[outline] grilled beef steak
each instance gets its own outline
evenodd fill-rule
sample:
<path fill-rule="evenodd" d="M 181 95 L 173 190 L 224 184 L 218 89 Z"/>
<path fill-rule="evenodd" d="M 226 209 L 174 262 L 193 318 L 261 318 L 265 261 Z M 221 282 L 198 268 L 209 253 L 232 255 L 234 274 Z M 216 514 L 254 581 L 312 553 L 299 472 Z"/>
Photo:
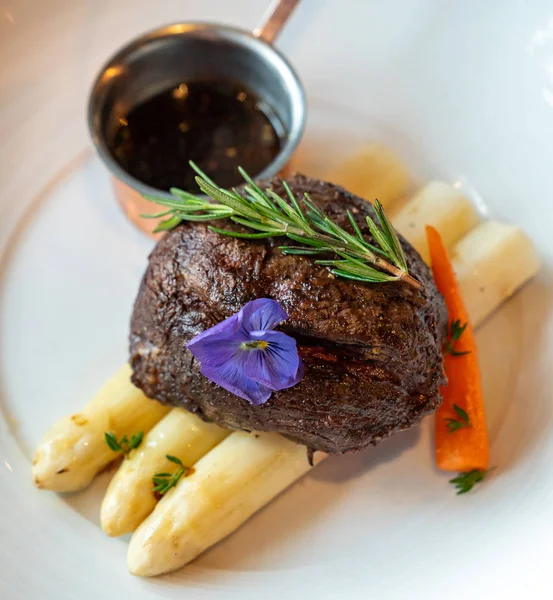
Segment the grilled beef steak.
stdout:
<path fill-rule="evenodd" d="M 410 273 L 424 285 L 422 293 L 405 283 L 363 284 L 334 277 L 327 268 L 316 265 L 310 258 L 283 255 L 277 247 L 283 239 L 252 241 L 226 237 L 210 232 L 205 224 L 184 224 L 169 232 L 154 249 L 135 304 L 131 325 L 130 346 L 133 383 L 162 403 L 183 407 L 225 427 L 246 430 L 276 431 L 313 449 L 339 454 L 364 448 L 413 425 L 437 408 L 440 402 L 439 385 L 444 383 L 441 347 L 447 326 L 447 311 L 429 270 L 414 249 L 402 239 Z M 274 393 L 264 405 L 254 406 L 214 384 L 199 373 L 199 364 L 185 346 L 192 337 L 237 312 L 248 301 L 262 297 L 278 300 L 290 317 L 280 329 L 295 338 L 306 368 L 304 378 L 295 387 Z M 352 210 L 362 230 L 368 234 L 364 216 L 374 214 L 369 203 L 332 184 L 298 175 L 287 181 L 298 198 L 308 191 L 315 203 L 342 226 L 349 229 L 346 208 Z M 283 193 L 279 178 L 270 183 L 276 193 Z"/>

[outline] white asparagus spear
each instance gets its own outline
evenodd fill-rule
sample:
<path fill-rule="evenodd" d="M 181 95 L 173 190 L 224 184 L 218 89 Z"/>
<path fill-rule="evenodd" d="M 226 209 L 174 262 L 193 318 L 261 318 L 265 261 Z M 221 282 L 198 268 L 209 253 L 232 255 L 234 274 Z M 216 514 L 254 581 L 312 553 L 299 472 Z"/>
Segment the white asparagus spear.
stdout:
<path fill-rule="evenodd" d="M 407 170 L 398 157 L 385 147 L 378 144 L 370 144 L 348 158 L 326 177 L 329 181 L 342 186 L 349 191 L 371 202 L 378 199 L 386 209 L 409 192 L 411 185 L 411 178 Z"/>
<path fill-rule="evenodd" d="M 228 435 L 230 432 L 212 423 L 207 423 L 191 413 L 179 408 L 174 408 L 145 436 L 141 445 L 129 458 L 122 463 L 107 489 L 101 508 L 101 525 L 104 532 L 111 536 L 118 536 L 133 532 L 155 507 L 157 502 L 153 492 L 152 477 L 157 473 L 174 471 L 175 465 L 167 459 L 166 454 L 178 457 L 185 466 L 192 466 L 203 456 Z"/>
<path fill-rule="evenodd" d="M 80 490 L 88 486 L 96 475 L 119 456 L 106 445 L 104 432 L 112 432 L 119 437 L 125 434 L 129 435 L 140 431 L 148 432 L 170 409 L 148 398 L 130 382 L 131 369 L 129 365 L 124 365 L 112 379 L 108 380 L 91 402 L 79 413 L 64 417 L 52 426 L 46 433 L 35 452 L 32 471 L 35 485 L 40 488 L 60 492 L 66 492 Z"/>
<path fill-rule="evenodd" d="M 540 259 L 530 239 L 519 229 L 510 225 L 493 221 L 486 221 L 467 235 L 453 248 L 452 258 L 461 292 L 473 325 L 477 326 L 505 300 L 511 296 L 515 291 L 536 274 L 540 267 Z"/>
<path fill-rule="evenodd" d="M 425 225 L 433 225 L 441 234 L 447 247 L 451 247 L 466 234 L 479 224 L 480 218 L 472 202 L 458 190 L 449 184 L 439 181 L 431 181 L 426 185 L 398 211 L 391 218 L 393 225 L 417 250 L 425 262 L 429 263 L 429 252 L 426 236 Z"/>
<path fill-rule="evenodd" d="M 128 552 L 128 566 L 132 574 L 143 576 L 154 576 L 180 568 L 242 525 L 247 519 L 310 469 L 306 448 L 276 434 L 266 433 L 252 434 L 237 432 L 232 434 L 197 462 L 194 473 L 185 478 L 160 501 L 150 516 L 141 524 L 132 537 Z M 322 453 L 315 453 L 315 464 L 327 456 Z"/>

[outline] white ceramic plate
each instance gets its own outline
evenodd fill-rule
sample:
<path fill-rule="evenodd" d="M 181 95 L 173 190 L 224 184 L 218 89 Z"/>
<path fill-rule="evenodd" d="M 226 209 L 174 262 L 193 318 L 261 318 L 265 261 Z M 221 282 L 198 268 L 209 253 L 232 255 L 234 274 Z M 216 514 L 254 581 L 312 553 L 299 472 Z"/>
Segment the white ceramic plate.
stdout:
<path fill-rule="evenodd" d="M 549 565 L 553 542 L 553 438 L 551 406 L 553 339 L 551 265 L 553 261 L 551 191 L 553 187 L 553 17 L 547 2 L 488 1 L 390 0 L 385 3 L 305 0 L 279 42 L 298 67 L 310 96 L 311 113 L 301 161 L 310 172 L 323 171 L 362 141 L 376 138 L 394 148 L 422 181 L 433 176 L 463 182 L 495 217 L 518 223 L 532 236 L 546 264 L 539 277 L 482 327 L 478 334 L 492 445 L 493 476 L 474 493 L 460 498 L 432 464 L 430 422 L 395 437 L 368 453 L 328 460 L 229 538 L 182 571 L 154 580 L 140 580 L 125 571 L 126 540 L 105 538 L 98 526 L 98 502 L 109 475 L 105 474 L 85 493 L 62 497 L 34 490 L 29 474 L 32 448 L 50 422 L 82 405 L 126 357 L 126 335 L 131 306 L 151 243 L 127 222 L 114 204 L 106 173 L 87 148 L 84 114 L 87 90 L 99 65 L 116 47 L 140 31 L 165 22 L 188 19 L 220 20 L 251 28 L 263 12 L 265 1 L 246 1 L 74 3 L 44 0 L 40 3 L 16 2 L 0 7 L 0 599 L 185 598 L 405 598 L 550 598 Z"/>

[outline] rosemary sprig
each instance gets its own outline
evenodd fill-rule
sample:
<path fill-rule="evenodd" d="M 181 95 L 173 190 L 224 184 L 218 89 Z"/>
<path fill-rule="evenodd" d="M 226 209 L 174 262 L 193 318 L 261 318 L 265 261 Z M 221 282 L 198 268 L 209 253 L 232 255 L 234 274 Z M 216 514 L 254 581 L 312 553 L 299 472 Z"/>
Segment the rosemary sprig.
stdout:
<path fill-rule="evenodd" d="M 119 441 L 114 433 L 108 432 L 105 433 L 105 442 L 112 451 L 117 452 L 122 452 L 127 457 L 130 451 L 137 448 L 141 443 L 144 435 L 143 431 L 140 431 L 131 435 L 130 440 L 125 433 Z"/>
<path fill-rule="evenodd" d="M 472 425 L 468 415 L 465 410 L 464 410 L 455 403 L 452 407 L 459 418 L 458 419 L 450 418 L 445 418 L 445 422 L 447 423 L 448 432 L 452 433 L 464 427 L 472 428 Z"/>
<path fill-rule="evenodd" d="M 297 200 L 288 185 L 283 181 L 286 198 L 280 196 L 270 189 L 262 190 L 242 168 L 238 169 L 246 184 L 241 192 L 235 189 L 227 190 L 220 188 L 192 162 L 189 162 L 198 174 L 196 180 L 201 191 L 215 202 L 212 202 L 176 188 L 171 188 L 172 199 L 148 196 L 146 198 L 168 210 L 154 215 L 142 215 L 149 218 L 164 216 L 169 217 L 157 227 L 156 232 L 171 229 L 183 221 L 208 221 L 228 219 L 254 232 L 238 232 L 211 226 L 210 230 L 220 234 L 238 238 L 251 239 L 286 237 L 295 244 L 280 246 L 282 253 L 309 256 L 333 254 L 338 258 L 331 260 L 316 260 L 317 264 L 328 266 L 334 275 L 362 282 L 387 282 L 401 280 L 418 289 L 422 289 L 422 284 L 409 274 L 403 250 L 397 236 L 379 201 L 375 202 L 376 223 L 369 216 L 365 220 L 376 245 L 367 241 L 352 214 L 348 210 L 348 215 L 354 234 L 350 233 L 335 223 L 317 207 L 307 193 Z"/>
<path fill-rule="evenodd" d="M 457 495 L 463 494 L 468 492 L 478 483 L 483 481 L 490 470 L 479 470 L 475 469 L 469 472 L 463 473 L 448 481 L 456 487 L 457 491 Z"/>
<path fill-rule="evenodd" d="M 171 455 L 166 455 L 166 459 L 178 465 L 177 470 L 173 473 L 164 472 L 155 474 L 152 479 L 154 486 L 153 490 L 155 494 L 162 496 L 173 487 L 175 487 L 183 475 L 190 472 L 191 468 L 185 466 L 179 458 Z"/>
<path fill-rule="evenodd" d="M 443 346 L 443 351 L 445 354 L 449 354 L 453 356 L 462 356 L 470 353 L 470 351 L 456 351 L 455 346 L 456 342 L 461 338 L 467 327 L 468 323 L 461 324 L 461 320 L 452 320 L 448 333 L 448 337 Z"/>

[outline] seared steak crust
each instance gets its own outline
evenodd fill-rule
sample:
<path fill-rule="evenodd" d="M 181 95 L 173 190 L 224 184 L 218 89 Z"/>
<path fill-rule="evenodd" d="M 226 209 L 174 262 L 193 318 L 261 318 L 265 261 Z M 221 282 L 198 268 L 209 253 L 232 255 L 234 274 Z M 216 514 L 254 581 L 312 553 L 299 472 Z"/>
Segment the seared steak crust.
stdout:
<path fill-rule="evenodd" d="M 362 284 L 334 277 L 327 268 L 315 265 L 309 258 L 283 255 L 278 248 L 283 239 L 252 241 L 226 237 L 210 232 L 205 224 L 184 224 L 165 235 L 153 251 L 136 300 L 131 324 L 130 347 L 133 383 L 160 402 L 186 408 L 204 418 L 230 428 L 278 432 L 313 449 L 339 454 L 362 449 L 415 424 L 438 407 L 440 402 L 439 385 L 444 383 L 441 346 L 447 325 L 447 311 L 429 270 L 414 249 L 402 239 L 410 272 L 425 286 L 422 293 L 404 283 Z M 252 406 L 201 376 L 198 363 L 185 346 L 192 337 L 237 312 L 246 302 L 263 296 L 277 300 L 291 317 L 280 329 L 294 337 L 306 366 L 304 379 L 295 387 L 274 393 L 264 405 Z M 364 216 L 374 214 L 369 203 L 332 184 L 299 175 L 287 180 L 298 198 L 308 191 L 315 203 L 342 226 L 349 228 L 345 210 L 349 207 L 363 231 L 368 233 Z M 279 178 L 270 183 L 277 193 L 283 192 Z"/>

